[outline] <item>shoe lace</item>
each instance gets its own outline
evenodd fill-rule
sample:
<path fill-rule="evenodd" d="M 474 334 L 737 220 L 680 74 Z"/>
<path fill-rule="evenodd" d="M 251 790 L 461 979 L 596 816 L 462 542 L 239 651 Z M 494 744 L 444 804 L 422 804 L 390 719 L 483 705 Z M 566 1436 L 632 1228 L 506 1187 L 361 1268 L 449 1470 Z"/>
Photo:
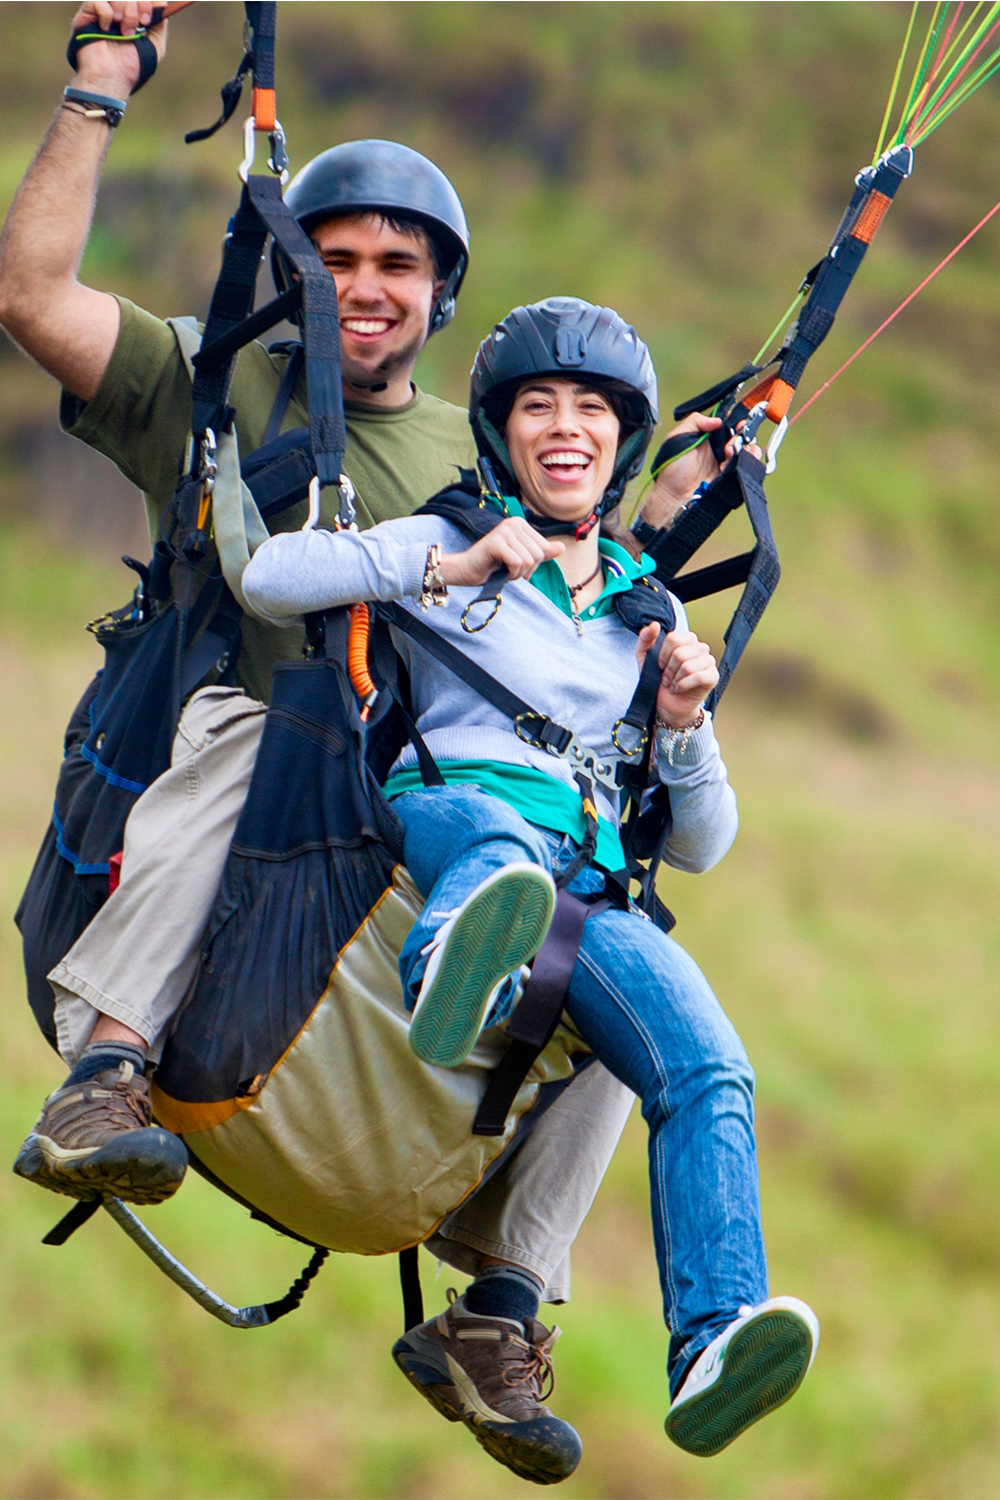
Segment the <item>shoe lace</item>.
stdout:
<path fill-rule="evenodd" d="M 510 1362 L 502 1374 L 503 1383 L 509 1387 L 527 1384 L 535 1399 L 540 1403 L 547 1401 L 555 1389 L 555 1374 L 552 1353 L 552 1348 L 561 1331 L 557 1327 L 543 1340 L 526 1346 L 529 1352 L 527 1358 Z"/>
<path fill-rule="evenodd" d="M 134 1122 L 141 1127 L 147 1127 L 151 1120 L 151 1105 L 147 1095 L 136 1088 L 133 1083 L 133 1070 L 130 1064 L 124 1063 L 110 1091 L 110 1096 L 105 1102 L 108 1115 L 117 1123 L 132 1129 Z"/>

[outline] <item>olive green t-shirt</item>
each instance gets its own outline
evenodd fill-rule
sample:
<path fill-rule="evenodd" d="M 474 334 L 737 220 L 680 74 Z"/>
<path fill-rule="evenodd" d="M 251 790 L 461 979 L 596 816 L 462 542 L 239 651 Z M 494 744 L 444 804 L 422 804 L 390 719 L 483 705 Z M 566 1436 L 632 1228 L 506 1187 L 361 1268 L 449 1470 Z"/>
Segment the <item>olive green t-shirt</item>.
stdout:
<path fill-rule="evenodd" d="M 168 324 L 120 297 L 121 329 L 109 366 L 95 396 L 86 404 L 64 392 L 59 415 L 64 429 L 111 459 L 125 476 L 144 492 L 152 536 L 157 536 L 160 519 L 171 500 L 185 457 L 191 422 L 191 385 L 174 333 Z M 345 403 L 347 438 L 345 469 L 356 488 L 358 523 L 363 528 L 384 520 L 408 515 L 436 491 L 456 481 L 458 467 L 474 467 L 475 451 L 466 411 L 415 389 L 410 402 L 393 409 Z M 230 394 L 241 455 L 247 455 L 262 445 L 270 413 L 290 354 L 285 350 L 271 354 L 256 341 L 240 351 L 235 363 Z M 278 628 L 245 616 L 237 675 L 250 694 L 267 702 L 273 665 L 278 659 L 299 657 L 303 642 L 302 630 Z M 305 375 L 303 371 L 283 422 L 282 431 L 308 424 Z M 303 525 L 308 509 L 303 500 L 269 521 L 271 530 L 292 530 Z M 322 495 L 321 519 L 331 525 L 336 516 L 337 492 L 329 487 Z"/>

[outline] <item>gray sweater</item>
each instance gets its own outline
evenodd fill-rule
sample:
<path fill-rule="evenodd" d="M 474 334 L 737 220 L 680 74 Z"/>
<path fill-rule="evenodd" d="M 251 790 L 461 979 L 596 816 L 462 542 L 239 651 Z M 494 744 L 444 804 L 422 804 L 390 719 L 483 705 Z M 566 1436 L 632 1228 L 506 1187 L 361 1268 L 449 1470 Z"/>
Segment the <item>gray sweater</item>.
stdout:
<path fill-rule="evenodd" d="M 611 753 L 611 728 L 626 710 L 639 678 L 635 636 L 614 612 L 583 622 L 581 635 L 573 621 L 527 579 L 505 584 L 501 607 L 488 627 L 472 635 L 460 625 L 463 609 L 479 592 L 479 587 L 450 588 L 447 604 L 422 615 L 418 603 L 430 544 L 438 543 L 447 554 L 467 549 L 469 541 L 457 527 L 439 516 L 414 516 L 382 523 L 363 532 L 300 531 L 276 534 L 255 552 L 241 580 L 248 603 L 261 618 L 276 625 L 301 626 L 303 614 L 360 601 L 398 601 L 537 709 L 571 729 L 584 744 L 602 754 Z M 533 767 L 575 789 L 570 763 L 521 741 L 504 715 L 404 636 L 395 632 L 395 643 L 409 668 L 417 726 L 438 761 L 486 761 Z M 676 868 L 694 873 L 709 869 L 728 851 L 737 829 L 736 803 L 718 748 L 709 714 L 670 765 L 661 734 L 655 758 L 656 775 L 670 788 L 673 828 L 664 858 Z M 617 828 L 619 821 L 618 798 L 598 786 L 598 811 Z M 416 764 L 415 750 L 405 747 L 393 770 Z M 682 605 L 673 600 L 680 628 L 687 627 Z M 477 621 L 488 611 L 480 605 Z"/>

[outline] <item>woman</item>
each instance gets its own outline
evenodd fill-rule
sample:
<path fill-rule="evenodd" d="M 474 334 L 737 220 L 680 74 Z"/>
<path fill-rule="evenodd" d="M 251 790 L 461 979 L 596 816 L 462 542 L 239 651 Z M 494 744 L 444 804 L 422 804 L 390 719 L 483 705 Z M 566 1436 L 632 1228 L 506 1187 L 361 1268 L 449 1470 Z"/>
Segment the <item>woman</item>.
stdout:
<path fill-rule="evenodd" d="M 719 678 L 710 650 L 687 627 L 682 606 L 673 600 L 674 629 L 648 622 L 635 638 L 620 602 L 653 567 L 597 528 L 641 463 L 656 419 L 655 379 L 646 347 L 616 313 L 560 297 L 508 315 L 481 347 L 473 373 L 471 417 L 487 485 L 481 504 L 498 507 L 504 518 L 471 546 L 462 529 L 440 515 L 422 514 L 359 533 L 302 532 L 275 536 L 256 552 L 242 580 L 250 605 L 268 620 L 291 624 L 304 613 L 361 600 L 400 601 L 434 626 L 466 655 L 603 757 L 613 757 L 613 727 L 626 711 L 647 652 L 659 652 L 655 777 L 669 789 L 673 823 L 665 858 L 681 870 L 706 870 L 726 852 L 736 832 L 735 804 L 704 702 Z M 680 947 L 639 913 L 610 907 L 588 919 L 566 998 L 566 1014 L 595 1055 L 640 1097 L 649 1132 L 654 1237 L 670 1339 L 668 1436 L 688 1451 L 710 1456 L 791 1395 L 811 1366 L 819 1330 L 810 1308 L 793 1298 L 768 1299 L 752 1122 L 752 1073 L 738 1038 L 700 972 Z M 411 678 L 414 717 L 447 785 L 422 787 L 413 749 L 402 752 L 385 786 L 404 827 L 404 861 L 427 902 L 399 957 L 405 993 L 415 1007 L 410 1044 L 427 1061 L 453 1065 L 472 1047 L 485 1016 L 499 1020 L 517 976 L 545 938 L 559 875 L 578 854 L 587 821 L 571 762 L 522 737 L 505 715 L 400 635 Z M 607 777 L 593 786 L 599 819 L 595 859 L 567 887 L 584 895 L 603 889 L 603 874 L 622 865 L 616 791 Z M 396 1344 L 396 1359 L 415 1384 L 425 1383 L 433 1353 L 417 1329 Z M 502 608 L 480 600 L 481 586 L 505 568 Z"/>

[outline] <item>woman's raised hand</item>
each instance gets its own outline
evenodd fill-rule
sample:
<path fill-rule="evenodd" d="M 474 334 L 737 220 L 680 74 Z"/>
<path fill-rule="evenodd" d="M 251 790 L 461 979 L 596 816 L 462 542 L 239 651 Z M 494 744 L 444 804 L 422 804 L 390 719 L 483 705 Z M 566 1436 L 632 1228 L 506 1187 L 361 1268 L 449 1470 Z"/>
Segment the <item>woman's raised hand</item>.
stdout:
<path fill-rule="evenodd" d="M 681 730 L 696 723 L 703 704 L 719 681 L 719 672 L 710 648 L 690 630 L 675 630 L 666 634 L 659 648 L 659 663 L 661 670 L 661 683 L 657 698 L 656 713 L 660 722 L 671 728 Z M 641 668 L 660 631 L 659 624 L 651 623 L 643 628 L 638 637 L 637 656 Z"/>
<path fill-rule="evenodd" d="M 439 565 L 440 575 L 447 586 L 471 586 L 484 583 L 498 568 L 505 567 L 511 579 L 528 578 L 541 562 L 555 558 L 564 551 L 563 543 L 542 536 L 521 517 L 508 517 L 465 551 L 442 555 Z"/>
<path fill-rule="evenodd" d="M 720 466 L 708 441 L 702 441 L 666 464 L 659 474 L 641 511 L 641 517 L 647 524 L 658 527 L 668 526 L 677 513 L 702 483 L 710 483 L 720 474 Z M 692 413 L 665 434 L 667 439 L 677 436 L 698 434 L 706 437 L 722 426 L 722 419 L 701 413 Z M 735 441 L 731 438 L 725 449 L 725 459 L 730 460 L 736 452 Z M 760 448 L 755 444 L 748 444 L 748 451 L 758 458 L 762 456 Z M 737 431 L 745 424 L 739 423 Z"/>

